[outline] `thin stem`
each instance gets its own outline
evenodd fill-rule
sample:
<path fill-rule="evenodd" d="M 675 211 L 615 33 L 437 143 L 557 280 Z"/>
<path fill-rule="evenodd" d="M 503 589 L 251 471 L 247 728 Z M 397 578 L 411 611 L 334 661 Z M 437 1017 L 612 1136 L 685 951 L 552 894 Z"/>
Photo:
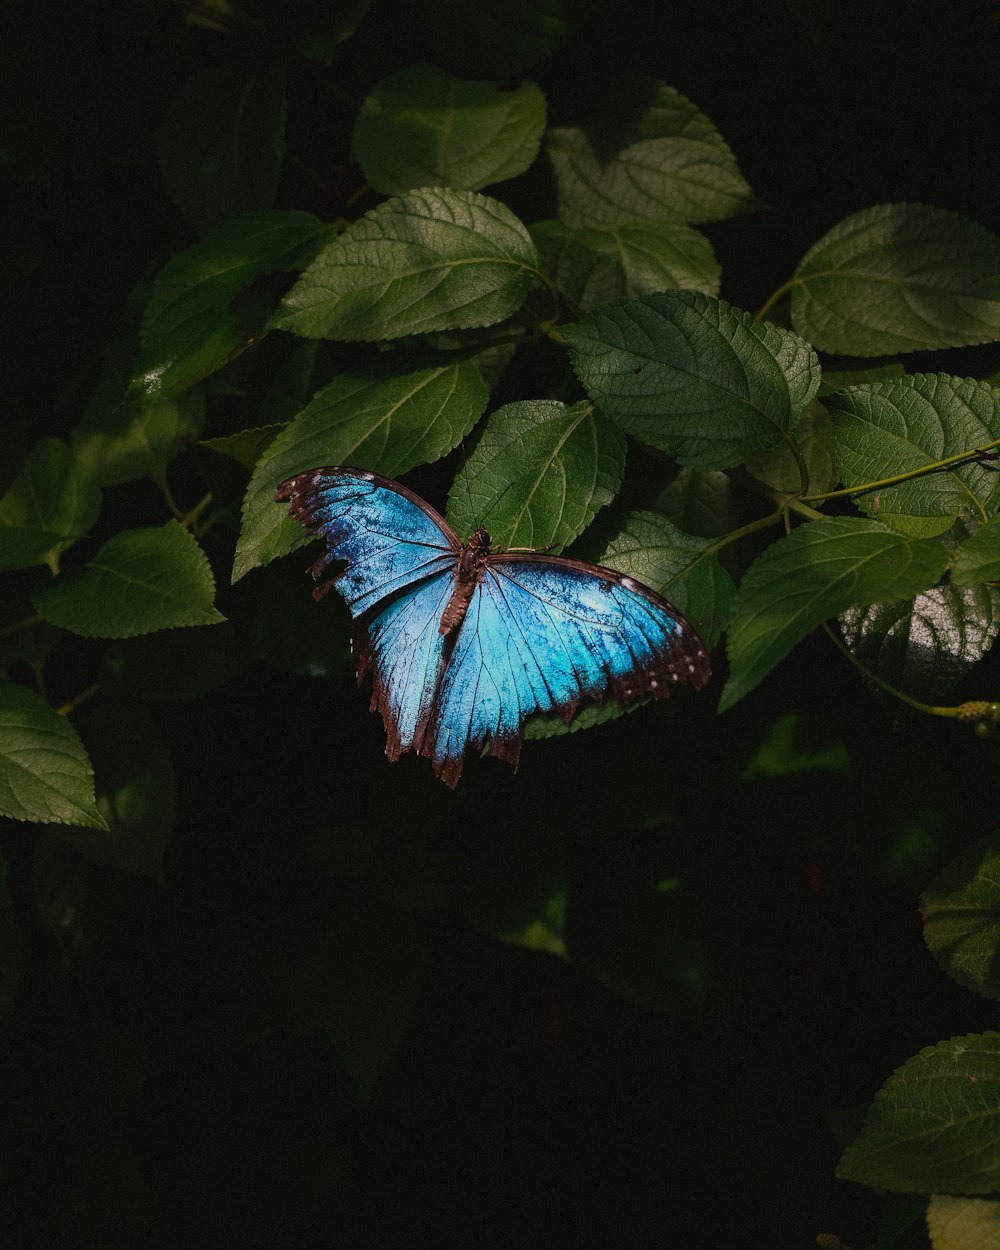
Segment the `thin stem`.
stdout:
<path fill-rule="evenodd" d="M 764 320 L 775 305 L 781 298 L 785 294 L 795 286 L 800 284 L 801 279 L 791 278 L 776 289 L 757 312 L 754 315 L 756 320 Z"/>
<path fill-rule="evenodd" d="M 0 638 L 2 638 L 10 636 L 44 622 L 44 618 L 39 615 L 33 615 L 0 628 Z"/>
<path fill-rule="evenodd" d="M 101 691 L 101 684 L 95 683 L 86 688 L 73 698 L 57 708 L 56 710 L 60 715 L 67 716 L 71 715 L 74 711 L 84 703 L 88 701 Z"/>
<path fill-rule="evenodd" d="M 183 515 L 178 516 L 179 522 L 186 528 L 193 528 L 199 517 L 211 503 L 213 498 L 212 493 L 208 492 L 190 511 Z"/>
<path fill-rule="evenodd" d="M 723 536 L 707 547 L 682 568 L 677 571 L 664 585 L 664 590 L 681 576 L 686 576 L 704 560 L 712 556 L 730 544 L 758 531 L 773 525 L 783 516 L 783 508 L 778 508 L 772 513 Z"/>
<path fill-rule="evenodd" d="M 981 447 L 968 450 L 904 473 L 887 478 L 862 484 L 858 486 L 803 496 L 806 500 L 815 502 L 865 493 L 942 470 L 986 452 L 1000 445 L 1000 438 Z"/>

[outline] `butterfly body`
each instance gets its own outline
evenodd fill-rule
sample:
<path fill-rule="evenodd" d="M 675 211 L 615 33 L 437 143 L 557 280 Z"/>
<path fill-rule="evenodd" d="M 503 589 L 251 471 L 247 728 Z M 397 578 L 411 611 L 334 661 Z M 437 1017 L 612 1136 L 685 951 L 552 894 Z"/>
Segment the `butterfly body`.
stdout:
<path fill-rule="evenodd" d="M 558 711 L 568 723 L 584 698 L 599 700 L 610 690 L 623 705 L 647 694 L 664 698 L 679 681 L 701 688 L 711 675 L 708 655 L 693 628 L 656 592 L 613 570 L 541 552 L 492 550 L 489 532 L 479 528 L 464 545 L 444 519 L 405 486 L 366 471 L 338 466 L 301 472 L 280 485 L 275 498 L 290 501 L 289 513 L 326 542 L 326 550 L 310 568 L 315 579 L 323 577 L 334 560 L 345 563 L 345 570 L 313 591 L 319 599 L 333 586 L 345 598 L 355 620 L 354 643 L 359 682 L 372 675 L 372 709 L 381 712 L 387 732 L 386 754 L 393 760 L 408 749 L 430 758 L 438 776 L 453 787 L 460 777 L 466 749 L 479 749 L 517 765 L 525 718 L 537 711 Z"/>

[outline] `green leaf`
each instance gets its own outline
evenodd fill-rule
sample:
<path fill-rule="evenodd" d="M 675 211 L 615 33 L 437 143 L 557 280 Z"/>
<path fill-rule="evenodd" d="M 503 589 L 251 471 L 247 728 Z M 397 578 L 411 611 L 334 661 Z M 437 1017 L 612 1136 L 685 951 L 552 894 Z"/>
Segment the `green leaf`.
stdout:
<path fill-rule="evenodd" d="M 926 702 L 936 702 L 952 689 L 990 649 L 1000 629 L 1000 590 L 983 586 L 960 587 L 950 584 L 929 589 L 904 602 L 881 602 L 870 606 L 850 608 L 839 617 L 844 639 L 857 658 L 878 676 L 916 698 Z"/>
<path fill-rule="evenodd" d="M 308 213 L 275 210 L 249 214 L 226 222 L 193 246 L 172 259 L 154 279 L 142 323 L 139 358 L 135 366 L 134 388 L 151 396 L 170 396 L 214 372 L 261 334 L 274 306 L 268 289 L 253 287 L 258 280 L 275 271 L 300 269 L 311 262 L 332 231 Z"/>
<path fill-rule="evenodd" d="M 878 205 L 845 218 L 810 249 L 795 271 L 790 313 L 795 329 L 824 351 L 862 357 L 990 342 L 1000 338 L 1000 238 L 960 214 L 924 205 L 902 203 Z"/>
<path fill-rule="evenodd" d="M 411 356 L 389 356 L 343 373 L 319 393 L 271 445 L 256 466 L 244 501 L 243 522 L 232 575 L 235 582 L 250 570 L 310 541 L 303 530 L 274 499 L 275 486 L 291 474 L 313 467 L 338 464 L 366 468 L 394 478 L 417 465 L 440 458 L 467 434 L 484 410 L 488 396 L 484 382 L 472 362 L 455 360 L 423 367 Z"/>
<path fill-rule="evenodd" d="M 711 542 L 683 532 L 670 521 L 656 512 L 639 511 L 627 513 L 620 518 L 619 530 L 598 560 L 600 564 L 623 573 L 645 584 L 663 595 L 688 617 L 709 648 L 717 642 L 728 619 L 735 590 L 732 580 L 715 555 L 703 556 Z"/>
<path fill-rule="evenodd" d="M 1000 1245 L 1000 1200 L 993 1198 L 963 1197 L 947 1194 L 933 1194 L 930 1199 L 927 1210 L 927 1226 L 933 1250 L 996 1250 Z"/>
<path fill-rule="evenodd" d="M 0 679 L 0 814 L 20 821 L 42 821 L 82 825 L 102 829 L 107 827 L 94 802 L 93 772 L 88 756 L 72 724 L 56 712 L 36 693 L 12 682 Z"/>
<path fill-rule="evenodd" d="M 947 552 L 937 541 L 909 539 L 873 521 L 835 516 L 801 526 L 763 552 L 750 567 L 737 593 L 728 640 L 731 674 L 720 701 L 720 711 L 730 707 L 752 690 L 810 630 L 853 605 L 912 597 L 936 582 L 944 568 Z"/>
<path fill-rule="evenodd" d="M 812 400 L 803 411 L 795 427 L 794 442 L 800 453 L 806 469 L 809 492 L 821 492 L 833 489 L 841 480 L 838 468 L 832 420 L 825 407 L 816 400 Z M 799 464 L 788 444 L 783 441 L 772 451 L 749 459 L 745 466 L 753 476 L 778 491 L 797 494 L 801 489 L 801 474 Z"/>
<path fill-rule="evenodd" d="M 531 234 L 539 253 L 541 268 L 582 313 L 623 296 L 635 296 L 671 289 L 688 289 L 715 296 L 718 292 L 721 271 L 709 240 L 689 226 L 665 222 L 627 222 L 612 230 L 569 226 L 552 220 L 531 227 Z"/>
<path fill-rule="evenodd" d="M 163 857 L 173 832 L 177 801 L 175 776 L 169 753 L 154 721 L 145 710 L 128 704 L 108 703 L 79 720 L 79 732 L 94 765 L 98 808 L 108 827 L 103 830 L 51 829 L 55 836 L 95 863 L 127 873 L 145 875 L 163 884 Z"/>
<path fill-rule="evenodd" d="M 119 340 L 109 346 L 103 371 L 72 436 L 72 446 L 80 461 L 90 467 L 100 486 L 112 486 L 147 476 L 161 485 L 165 482 L 167 465 L 189 443 L 198 437 L 204 424 L 205 402 L 199 390 L 190 390 L 171 399 L 153 398 L 128 391 L 137 345 L 129 340 Z"/>
<path fill-rule="evenodd" d="M 586 401 L 570 406 L 554 400 L 533 400 L 509 404 L 492 414 L 475 449 L 455 479 L 449 495 L 448 518 L 460 535 L 467 536 L 485 522 L 498 547 L 562 548 L 584 530 L 599 509 L 610 503 L 621 486 L 626 454 L 625 440 L 619 429 L 600 415 Z"/>
<path fill-rule="evenodd" d="M 360 903 L 341 906 L 331 923 L 314 945 L 299 975 L 303 1021 L 318 1023 L 338 1060 L 366 1097 L 398 1048 L 404 1035 L 423 979 L 426 941 L 423 925 L 411 912 L 373 904 Z"/>
<path fill-rule="evenodd" d="M 1000 834 L 994 833 L 975 843 L 950 862 L 928 887 L 920 902 L 925 940 L 932 955 L 945 972 L 960 984 L 989 998 L 1000 999 L 1000 976 L 998 956 L 1000 952 Z"/>
<path fill-rule="evenodd" d="M 195 73 L 173 98 L 156 136 L 158 159 L 163 180 L 183 216 L 198 234 L 203 234 L 231 216 L 273 206 L 285 150 L 285 62 L 264 67 L 230 64 L 212 66 Z"/>
<path fill-rule="evenodd" d="M 446 187 L 473 190 L 514 177 L 530 167 L 538 153 L 546 117 L 546 99 L 536 84 L 527 80 L 516 85 L 460 79 L 429 64 L 416 64 L 400 70 L 381 81 L 363 103 L 355 122 L 353 143 L 359 163 L 372 189 L 391 196 L 419 187 Z"/>
<path fill-rule="evenodd" d="M 847 746 L 829 719 L 816 713 L 787 713 L 777 718 L 766 730 L 764 735 L 742 770 L 741 778 L 746 781 L 762 778 L 770 779 L 790 776 L 802 773 L 828 772 L 838 775 L 850 775 L 851 759 Z"/>
<path fill-rule="evenodd" d="M 853 387 L 833 394 L 824 401 L 831 414 L 844 486 L 853 488 L 923 468 L 1000 438 L 1000 390 L 987 384 L 940 374 L 914 374 L 902 378 Z M 1000 503 L 1000 477 L 987 462 L 970 460 L 855 497 L 858 504 L 871 514 L 877 505 L 879 519 L 905 532 L 909 518 L 943 518 L 942 531 L 960 514 L 985 520 Z"/>
<path fill-rule="evenodd" d="M 719 471 L 702 471 L 680 468 L 670 483 L 656 496 L 655 507 L 683 531 L 688 534 L 714 538 L 726 534 L 740 526 L 746 518 L 741 515 L 738 497 L 729 474 Z"/>
<path fill-rule="evenodd" d="M 549 130 L 545 142 L 558 182 L 559 218 L 569 226 L 605 228 L 641 220 L 691 223 L 716 221 L 759 208 L 729 148 L 710 120 L 693 104 L 673 88 L 659 82 L 640 82 L 630 88 L 617 79 L 616 88 L 626 86 L 617 100 L 602 104 L 597 120 L 585 127 L 562 127 Z"/>
<path fill-rule="evenodd" d="M 0 572 L 29 567 L 37 563 L 53 563 L 61 552 L 87 533 L 100 514 L 102 496 L 91 472 L 64 443 L 48 437 L 35 445 L 15 480 L 0 500 Z"/>
<path fill-rule="evenodd" d="M 807 343 L 724 302 L 693 292 L 676 291 L 620 300 L 563 329 L 575 371 L 593 400 L 628 432 L 695 468 L 729 468 L 755 453 L 771 450 L 795 424 L 802 409 L 815 394 L 821 374 L 816 356 Z"/>
<path fill-rule="evenodd" d="M 951 580 L 953 585 L 966 586 L 984 582 L 1000 581 L 1000 523 L 982 526 L 959 546 L 951 560 Z"/>
<path fill-rule="evenodd" d="M 429 331 L 490 326 L 513 314 L 523 302 L 537 267 L 537 256 L 525 226 L 503 205 L 477 193 L 429 188 L 384 202 L 351 226 L 312 263 L 276 310 L 270 325 L 308 337 L 358 341 L 388 340 Z"/>
<path fill-rule="evenodd" d="M 972 1194 L 995 1192 L 1000 1160 L 1000 1034 L 991 1032 L 960 1037 L 926 1048 L 898 1069 L 876 1096 L 859 1135 L 841 1159 L 838 1177 L 901 1192 Z"/>
<path fill-rule="evenodd" d="M 470 66 L 485 66 L 490 74 L 504 78 L 517 76 L 549 55 L 567 41 L 588 18 L 594 6 L 591 0 L 422 0 L 420 11 L 421 28 L 428 33 L 436 61 L 458 72 L 467 71 Z"/>
<path fill-rule="evenodd" d="M 91 562 L 82 569 L 64 574 L 31 597 L 36 609 L 48 622 L 85 637 L 123 638 L 179 626 L 211 624 L 226 619 L 213 608 L 214 580 L 206 556 L 192 535 L 173 519 L 161 528 L 131 529 L 118 534 L 105 543 Z"/>

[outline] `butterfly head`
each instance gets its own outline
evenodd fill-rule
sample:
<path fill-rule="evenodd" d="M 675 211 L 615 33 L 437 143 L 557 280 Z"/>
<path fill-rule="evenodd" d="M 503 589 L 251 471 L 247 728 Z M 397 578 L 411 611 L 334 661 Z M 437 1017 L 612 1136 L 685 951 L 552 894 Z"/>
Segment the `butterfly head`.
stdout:
<path fill-rule="evenodd" d="M 481 526 L 470 538 L 467 545 L 468 549 L 475 549 L 485 551 L 489 550 L 491 543 L 491 536 L 488 530 Z"/>

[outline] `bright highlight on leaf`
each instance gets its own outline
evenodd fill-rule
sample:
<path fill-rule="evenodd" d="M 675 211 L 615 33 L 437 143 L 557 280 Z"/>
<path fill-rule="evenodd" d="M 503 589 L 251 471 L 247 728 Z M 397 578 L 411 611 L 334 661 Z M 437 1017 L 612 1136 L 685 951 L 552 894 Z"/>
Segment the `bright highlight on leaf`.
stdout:
<path fill-rule="evenodd" d="M 791 314 L 794 328 L 823 351 L 848 355 L 869 356 L 982 343 L 1000 338 L 1000 239 L 976 223 L 956 213 L 924 204 L 881 204 L 845 218 L 811 248 L 797 268 L 792 289 Z"/>
<path fill-rule="evenodd" d="M 354 149 L 371 188 L 392 195 L 427 186 L 473 190 L 517 176 L 530 166 L 537 156 L 545 123 L 546 101 L 541 91 L 532 81 L 511 85 L 458 78 L 429 64 L 415 64 L 398 71 L 379 83 L 363 103 L 355 121 Z"/>
<path fill-rule="evenodd" d="M 545 141 L 558 183 L 560 219 L 569 226 L 605 228 L 641 220 L 692 223 L 716 221 L 761 207 L 740 172 L 731 150 L 708 118 L 679 92 L 661 82 L 631 85 L 624 100 L 604 102 L 596 121 L 584 127 L 560 127 L 549 130 Z"/>
<path fill-rule="evenodd" d="M 898 1069 L 876 1096 L 861 1131 L 839 1163 L 838 1177 L 897 1191 L 924 1193 L 982 1194 L 995 1192 L 1000 1156 L 1000 1034 L 991 1032 L 960 1037 L 924 1049 Z"/>
<path fill-rule="evenodd" d="M 535 400 L 506 405 L 490 417 L 472 455 L 456 477 L 449 496 L 448 519 L 460 535 L 469 536 L 482 524 L 486 525 L 498 550 L 507 547 L 562 548 L 585 529 L 599 509 L 612 502 L 620 487 L 625 466 L 626 442 L 620 430 L 585 402 L 569 407 L 557 401 Z"/>
<path fill-rule="evenodd" d="M 1000 1201 L 996 1198 L 962 1197 L 949 1194 L 936 1194 L 931 1197 L 927 1210 L 927 1226 L 933 1250 L 997 1250 L 1000 1245 Z"/>
<path fill-rule="evenodd" d="M 771 450 L 794 426 L 802 409 L 816 393 L 821 373 L 817 359 L 809 345 L 792 333 L 759 321 L 725 302 L 692 292 L 675 291 L 616 301 L 563 330 L 576 374 L 594 401 L 627 432 L 697 469 L 722 469 L 740 463 L 753 454 Z"/>
<path fill-rule="evenodd" d="M 174 627 L 212 624 L 226 619 L 214 608 L 214 580 L 208 561 L 194 537 L 175 520 L 162 527 L 125 530 L 107 541 L 85 568 L 63 574 L 31 597 L 37 612 L 52 624 L 84 637 L 125 638 Z"/>
<path fill-rule="evenodd" d="M 308 268 L 274 314 L 270 325 L 308 337 L 358 341 L 381 341 L 429 331 L 490 326 L 513 314 L 522 304 L 537 268 L 537 254 L 524 225 L 503 204 L 476 193 L 441 189 L 419 190 L 383 203 L 355 223 Z"/>
<path fill-rule="evenodd" d="M 800 526 L 761 554 L 746 573 L 736 597 L 728 639 L 731 674 L 720 700 L 720 711 L 730 707 L 753 689 L 810 630 L 854 604 L 911 598 L 936 582 L 946 565 L 946 550 L 936 541 L 908 539 L 874 521 L 832 517 Z"/>
<path fill-rule="evenodd" d="M 234 583 L 249 571 L 304 544 L 303 529 L 273 502 L 275 486 L 295 472 L 317 465 L 347 463 L 362 465 L 388 476 L 402 474 L 416 465 L 438 459 L 459 443 L 480 417 L 488 400 L 487 388 L 472 362 L 440 360 L 432 365 L 404 355 L 383 357 L 379 363 L 344 372 L 322 390 L 270 445 L 257 463 L 243 503 L 243 522 L 232 575 Z"/>
<path fill-rule="evenodd" d="M 0 679 L 0 814 L 16 820 L 82 825 L 105 830 L 106 825 L 95 805 L 92 767 L 77 733 L 67 718 L 61 716 L 34 692 L 13 682 Z"/>

